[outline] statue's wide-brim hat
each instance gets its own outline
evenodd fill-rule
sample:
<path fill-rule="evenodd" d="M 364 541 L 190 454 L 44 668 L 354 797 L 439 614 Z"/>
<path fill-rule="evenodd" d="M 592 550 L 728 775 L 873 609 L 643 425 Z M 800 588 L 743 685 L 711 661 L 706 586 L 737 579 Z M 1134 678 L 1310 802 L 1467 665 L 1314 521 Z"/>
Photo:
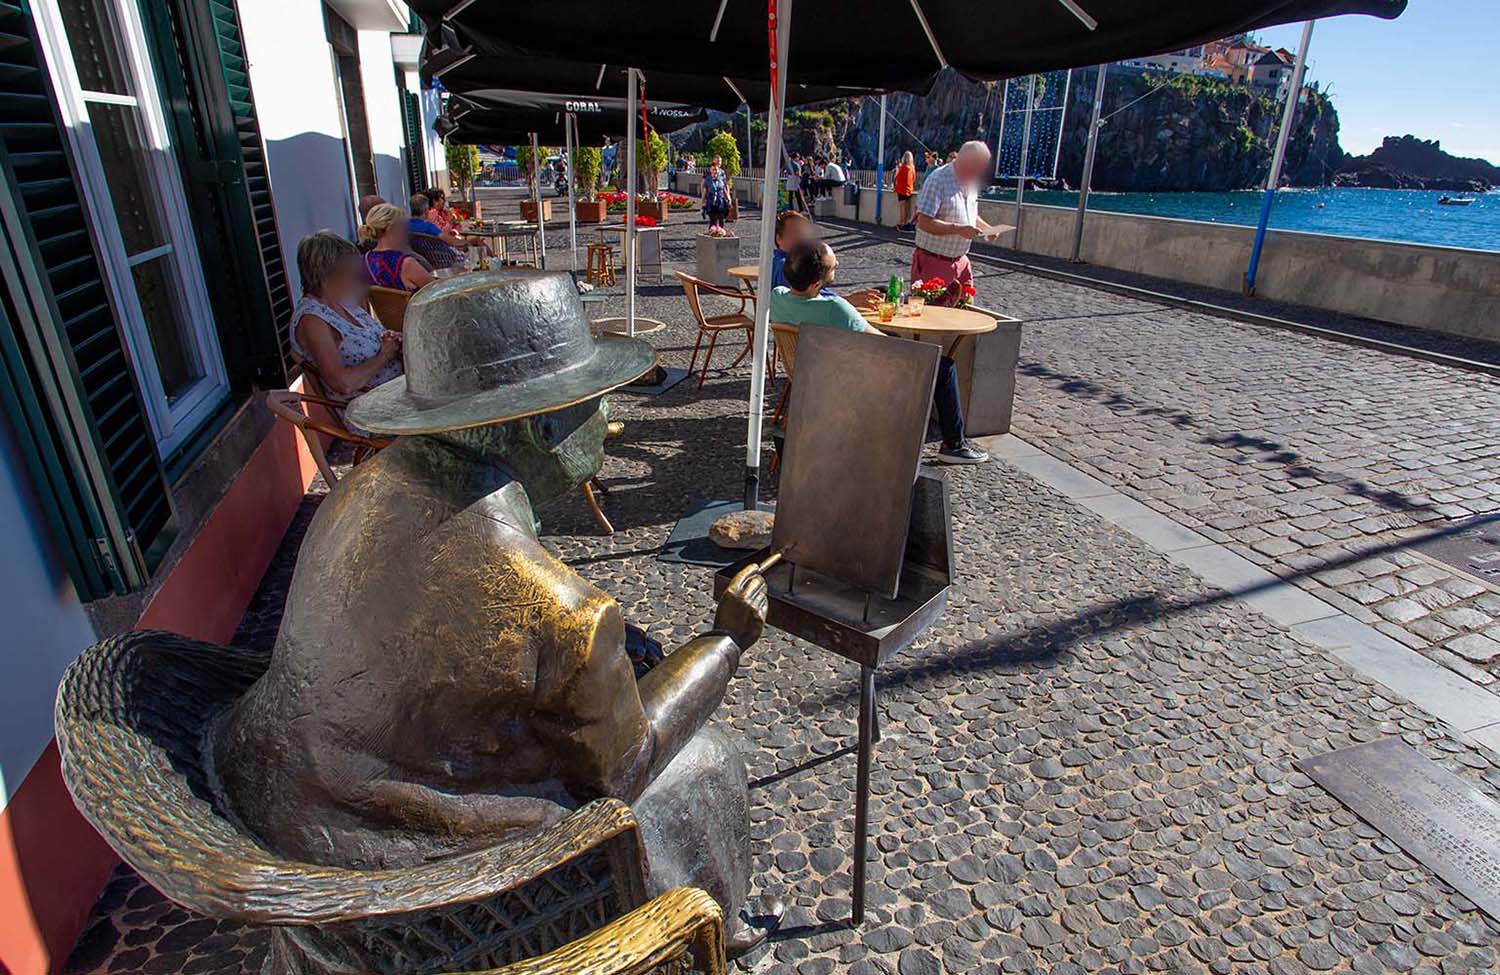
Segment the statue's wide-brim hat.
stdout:
<path fill-rule="evenodd" d="M 403 335 L 405 374 L 356 398 L 346 410 L 350 423 L 378 435 L 407 435 L 451 431 L 523 418 L 584 402 L 639 378 L 654 366 L 657 352 L 644 341 L 622 337 L 594 338 L 571 276 L 562 272 L 505 270 L 465 275 L 427 285 L 412 298 L 405 313 Z"/>

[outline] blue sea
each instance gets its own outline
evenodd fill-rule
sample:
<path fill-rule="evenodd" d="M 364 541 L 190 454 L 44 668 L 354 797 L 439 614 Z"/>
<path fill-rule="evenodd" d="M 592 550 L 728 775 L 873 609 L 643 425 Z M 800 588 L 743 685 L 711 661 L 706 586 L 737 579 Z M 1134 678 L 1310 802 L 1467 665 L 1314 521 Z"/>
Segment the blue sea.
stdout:
<path fill-rule="evenodd" d="M 1350 237 L 1367 238 L 1500 251 L 1500 190 L 1475 195 L 1475 202 L 1467 207 L 1438 205 L 1439 192 L 1351 188 L 1280 190 L 1269 221 L 1272 228 Z M 1254 226 L 1258 220 L 1263 190 L 1224 192 L 1090 193 L 1089 208 L 1093 209 Z M 1026 195 L 1027 202 L 1076 208 L 1076 192 L 1030 191 Z M 1014 200 L 1014 191 L 991 193 L 991 198 Z"/>

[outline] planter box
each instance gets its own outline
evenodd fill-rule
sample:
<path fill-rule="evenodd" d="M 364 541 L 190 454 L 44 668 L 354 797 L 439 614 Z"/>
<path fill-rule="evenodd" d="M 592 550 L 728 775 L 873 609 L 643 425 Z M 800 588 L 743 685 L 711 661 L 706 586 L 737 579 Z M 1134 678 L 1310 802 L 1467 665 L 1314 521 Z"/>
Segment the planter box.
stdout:
<path fill-rule="evenodd" d="M 577 223 L 603 223 L 607 217 L 607 205 L 603 200 L 585 201 L 575 201 L 575 218 Z"/>
<path fill-rule="evenodd" d="M 660 225 L 668 221 L 669 206 L 664 201 L 637 201 L 637 215 L 654 218 Z"/>
<path fill-rule="evenodd" d="M 538 219 L 536 203 L 530 200 L 522 200 L 521 205 L 521 215 L 524 220 L 535 223 Z M 549 222 L 553 219 L 552 215 L 551 200 L 541 200 L 542 219 Z"/>
<path fill-rule="evenodd" d="M 728 274 L 728 269 L 741 263 L 740 258 L 740 240 L 736 237 L 712 237 L 700 234 L 696 239 L 696 277 L 721 286 L 736 287 L 739 282 Z"/>
<path fill-rule="evenodd" d="M 1016 320 L 993 312 L 988 312 L 1000 321 L 996 330 L 959 343 L 954 355 L 959 381 L 961 402 L 963 406 L 966 433 L 975 437 L 996 435 L 1010 432 L 1016 385 L 1015 379 L 1022 335 L 1022 323 Z"/>
<path fill-rule="evenodd" d="M 477 199 L 473 201 L 451 201 L 451 208 L 459 214 L 463 219 L 479 219 L 481 216 L 481 208 L 480 203 Z"/>

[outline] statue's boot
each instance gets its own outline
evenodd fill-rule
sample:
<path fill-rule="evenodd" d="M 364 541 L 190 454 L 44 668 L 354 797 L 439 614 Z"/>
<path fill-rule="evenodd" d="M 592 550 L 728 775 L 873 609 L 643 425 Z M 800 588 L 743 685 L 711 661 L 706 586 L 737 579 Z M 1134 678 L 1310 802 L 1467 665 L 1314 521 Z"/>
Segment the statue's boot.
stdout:
<path fill-rule="evenodd" d="M 715 727 L 705 726 L 692 739 L 632 805 L 640 824 L 650 864 L 649 891 L 654 896 L 681 884 L 705 889 L 721 906 L 726 922 L 726 949 L 731 956 L 742 954 L 762 942 L 781 912 L 778 905 L 764 905 L 757 926 L 745 922 L 740 913 L 748 895 L 751 857 L 747 770 L 738 738 Z"/>

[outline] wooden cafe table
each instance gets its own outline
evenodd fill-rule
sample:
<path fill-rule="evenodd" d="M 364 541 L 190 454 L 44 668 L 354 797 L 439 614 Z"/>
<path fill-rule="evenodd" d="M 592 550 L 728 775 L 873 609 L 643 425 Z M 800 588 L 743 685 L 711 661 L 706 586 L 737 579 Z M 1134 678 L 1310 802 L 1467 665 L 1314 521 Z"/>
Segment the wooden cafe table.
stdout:
<path fill-rule="evenodd" d="M 994 331 L 998 326 L 997 320 L 990 315 L 972 309 L 930 305 L 926 305 L 920 315 L 909 315 L 900 310 L 890 322 L 881 322 L 875 309 L 860 309 L 864 319 L 882 332 L 893 333 L 917 340 L 931 341 L 943 346 L 946 355 L 953 358 L 960 342 L 965 338 Z"/>

